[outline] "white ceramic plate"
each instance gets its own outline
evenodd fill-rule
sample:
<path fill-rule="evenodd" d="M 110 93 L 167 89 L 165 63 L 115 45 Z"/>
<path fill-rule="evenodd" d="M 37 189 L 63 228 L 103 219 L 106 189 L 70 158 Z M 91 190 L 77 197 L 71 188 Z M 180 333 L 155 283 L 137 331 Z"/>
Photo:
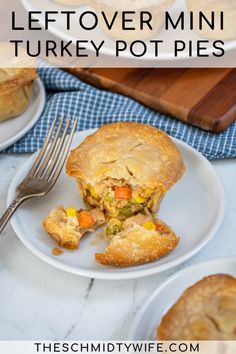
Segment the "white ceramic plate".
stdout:
<path fill-rule="evenodd" d="M 183 155 L 187 170 L 184 176 L 167 194 L 161 206 L 159 217 L 169 224 L 181 238 L 181 242 L 173 252 L 156 262 L 134 267 L 121 269 L 103 266 L 97 263 L 94 258 L 94 253 L 105 249 L 105 242 L 100 240 L 96 246 L 91 244 L 97 235 L 93 234 L 86 235 L 82 240 L 80 250 L 74 252 L 66 251 L 59 258 L 52 255 L 52 248 L 56 246 L 55 242 L 43 231 L 41 223 L 50 210 L 62 204 L 66 207 L 70 206 L 83 207 L 74 179 L 69 177 L 63 172 L 58 182 L 52 191 L 46 197 L 32 200 L 24 203 L 11 220 L 12 225 L 16 233 L 23 243 L 35 254 L 40 258 L 54 266 L 69 272 L 84 276 L 105 279 L 128 279 L 146 276 L 160 272 L 180 264 L 195 254 L 211 239 L 217 230 L 222 220 L 224 207 L 224 198 L 220 182 L 213 167 L 200 153 L 181 141 L 174 140 Z M 16 186 L 20 183 L 35 158 L 33 154 L 18 171 L 10 186 L 7 201 L 9 205 L 15 195 Z M 83 139 L 95 130 L 79 132 L 74 136 L 73 147 L 77 146 Z"/>
<path fill-rule="evenodd" d="M 45 90 L 43 85 L 40 79 L 38 79 L 33 83 L 33 88 L 32 95 L 29 106 L 25 112 L 19 116 L 2 122 L 0 122 L 0 151 L 8 147 L 17 141 L 27 133 L 35 124 L 41 115 L 43 111 L 45 103 Z"/>
<path fill-rule="evenodd" d="M 195 43 L 199 40 L 205 39 L 194 31 L 188 30 L 183 31 L 179 29 L 177 30 L 161 31 L 156 39 L 163 40 L 163 45 L 159 53 L 158 60 L 177 60 L 192 59 L 197 58 L 197 50 L 193 48 L 193 53 L 192 58 L 189 58 L 189 54 L 188 49 L 180 53 L 176 59 L 173 54 L 174 42 L 177 38 L 186 41 L 186 43 L 191 40 Z M 54 35 L 66 41 L 72 40 L 74 42 L 79 39 L 82 40 L 88 40 L 89 38 L 88 32 L 84 31 L 78 31 L 78 25 L 76 20 L 74 24 L 69 32 L 65 30 L 65 22 L 63 17 L 58 17 L 57 22 L 50 24 L 49 29 Z M 42 11 L 43 14 L 45 10 L 50 11 L 66 10 L 67 11 L 77 11 L 78 14 L 89 8 L 85 7 L 64 7 L 57 4 L 51 0 L 21 0 L 25 8 L 29 11 Z M 101 51 L 104 55 L 113 56 L 115 52 L 115 42 L 103 33 L 104 32 L 99 28 L 92 32 L 93 40 L 98 43 L 103 39 L 107 40 Z M 144 57 L 133 57 L 128 49 L 120 54 L 120 58 L 127 59 L 138 60 L 139 62 L 142 60 L 153 61 L 157 60 L 152 53 L 154 53 L 153 44 L 147 44 L 147 52 Z M 177 0 L 169 11 L 173 19 L 177 19 L 181 11 L 185 11 L 187 16 L 188 12 L 184 0 Z M 236 40 L 226 41 L 224 47 L 226 51 L 231 50 L 236 48 Z M 212 55 L 212 42 L 209 42 L 205 54 Z M 43 27 L 44 20 L 44 16 L 37 15 Z M 92 45 L 86 45 L 87 48 L 91 50 L 93 49 Z M 140 47 L 140 51 L 142 51 L 143 47 Z"/>
<path fill-rule="evenodd" d="M 225 257 L 197 264 L 180 271 L 159 286 L 150 298 L 136 316 L 129 334 L 129 340 L 155 340 L 156 329 L 163 316 L 169 309 L 179 298 L 185 290 L 206 276 L 216 274 L 228 274 L 236 277 L 236 257 Z"/>

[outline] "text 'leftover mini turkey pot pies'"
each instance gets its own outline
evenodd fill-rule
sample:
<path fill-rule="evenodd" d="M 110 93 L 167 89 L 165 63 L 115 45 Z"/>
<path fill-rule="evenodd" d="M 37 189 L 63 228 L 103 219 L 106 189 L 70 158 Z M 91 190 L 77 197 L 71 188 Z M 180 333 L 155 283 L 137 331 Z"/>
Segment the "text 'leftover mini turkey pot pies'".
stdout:
<path fill-rule="evenodd" d="M 176 0 L 98 0 L 89 0 L 85 1 L 81 0 L 53 0 L 57 3 L 68 6 L 90 6 L 97 13 L 103 32 L 112 39 L 116 39 L 129 41 L 138 40 L 143 40 L 154 37 L 156 35 L 160 32 L 164 24 L 165 12 L 169 10 Z"/>
<path fill-rule="evenodd" d="M 19 48 L 19 57 L 17 60 L 17 66 L 22 65 L 22 67 L 14 67 L 15 61 L 14 63 L 14 58 L 11 58 L 12 54 L 12 50 L 13 46 L 9 44 L 4 42 L 0 42 L 0 65 L 3 65 L 7 63 L 8 66 L 0 67 L 0 122 L 20 115 L 26 110 L 29 104 L 32 92 L 33 81 L 37 78 L 37 72 L 35 67 L 37 63 L 32 59 L 28 59 L 23 48 Z M 31 67 L 27 67 L 28 64 Z"/>
<path fill-rule="evenodd" d="M 68 159 L 66 167 L 67 174 L 76 178 L 82 198 L 88 207 L 97 207 L 104 212 L 107 218 L 116 218 L 120 220 L 124 220 L 141 212 L 145 214 L 156 212 L 165 194 L 182 176 L 185 170 L 184 164 L 180 153 L 171 139 L 163 132 L 151 126 L 143 124 L 131 122 L 121 122 L 104 125 L 93 134 L 86 138 L 82 144 L 72 151 Z"/>

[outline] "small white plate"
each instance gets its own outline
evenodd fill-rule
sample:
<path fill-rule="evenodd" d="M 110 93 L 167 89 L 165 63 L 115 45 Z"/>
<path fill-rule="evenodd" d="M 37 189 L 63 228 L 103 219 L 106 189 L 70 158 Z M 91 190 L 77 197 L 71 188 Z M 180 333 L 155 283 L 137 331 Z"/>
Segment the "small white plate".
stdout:
<path fill-rule="evenodd" d="M 27 133 L 35 124 L 40 117 L 43 111 L 45 104 L 46 95 L 45 94 L 45 90 L 42 81 L 38 78 L 33 85 L 32 95 L 29 106 L 25 112 L 19 116 L 2 122 L 0 122 L 0 151 L 8 147 L 17 141 Z"/>
<path fill-rule="evenodd" d="M 105 249 L 104 241 L 98 241 L 96 247 L 90 243 L 95 239 L 96 234 L 88 234 L 82 239 L 80 250 L 72 252 L 65 250 L 61 256 L 57 257 L 52 255 L 52 249 L 57 244 L 42 230 L 42 221 L 49 211 L 59 205 L 69 206 L 84 207 L 74 179 L 67 177 L 64 170 L 57 184 L 49 194 L 43 198 L 35 199 L 25 203 L 12 218 L 11 223 L 16 233 L 23 243 L 35 254 L 40 258 L 54 266 L 69 272 L 88 277 L 104 279 L 126 279 L 142 277 L 161 272 L 184 262 L 200 250 L 215 234 L 222 220 L 224 208 L 224 199 L 221 185 L 213 167 L 200 153 L 181 141 L 174 139 L 183 156 L 187 169 L 184 176 L 167 194 L 161 206 L 159 217 L 169 224 L 181 238 L 180 244 L 173 252 L 156 262 L 134 267 L 121 269 L 103 266 L 97 263 L 94 258 L 94 254 Z M 10 186 L 7 201 L 8 205 L 14 199 L 16 187 L 26 174 L 36 156 L 35 153 L 18 171 Z M 73 148 L 83 141 L 85 137 L 91 134 L 94 130 L 78 132 L 75 136 L 73 142 Z"/>
<path fill-rule="evenodd" d="M 193 285 L 204 277 L 215 274 L 227 274 L 236 277 L 236 257 L 224 257 L 197 264 L 180 271 L 168 279 L 157 288 L 153 294 L 138 313 L 135 318 L 127 339 L 136 341 L 149 340 L 156 340 L 156 329 L 163 316 L 175 302 L 176 302 L 186 289 Z"/>

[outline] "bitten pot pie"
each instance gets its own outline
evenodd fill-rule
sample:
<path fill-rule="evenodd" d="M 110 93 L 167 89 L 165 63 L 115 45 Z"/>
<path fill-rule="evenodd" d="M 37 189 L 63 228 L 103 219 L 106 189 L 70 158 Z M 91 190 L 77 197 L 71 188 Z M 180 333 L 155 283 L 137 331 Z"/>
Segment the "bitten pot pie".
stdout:
<path fill-rule="evenodd" d="M 197 0 L 185 0 L 189 11 L 192 11 L 195 19 L 195 23 L 199 23 L 199 12 L 201 12 L 211 21 L 212 12 L 214 12 L 215 23 L 215 27 L 213 31 L 204 21 L 202 30 L 195 26 L 195 30 L 205 37 L 210 39 L 223 40 L 228 40 L 236 38 L 236 0 Z M 224 14 L 224 18 L 223 22 L 224 26 L 223 30 L 221 30 L 221 14 L 222 10 Z"/>
<path fill-rule="evenodd" d="M 108 265 L 118 267 L 125 267 L 143 264 L 155 261 L 169 253 L 178 245 L 179 239 L 171 229 L 171 228 L 162 221 L 151 216 L 147 216 L 142 214 L 137 215 L 129 218 L 121 225 L 120 221 L 112 218 L 108 223 L 106 231 L 108 238 L 110 238 L 109 244 L 104 253 L 98 253 L 95 255 L 97 262 L 98 262 L 104 265 Z"/>
<path fill-rule="evenodd" d="M 43 225 L 46 232 L 57 242 L 59 246 L 69 249 L 78 249 L 81 237 L 87 232 L 93 232 L 96 228 L 104 223 L 105 219 L 103 214 L 99 209 L 94 209 L 89 211 L 83 210 L 77 210 L 74 208 L 69 208 L 65 209 L 62 207 L 58 207 L 50 212 L 43 222 Z"/>
<path fill-rule="evenodd" d="M 221 274 L 206 277 L 185 291 L 178 301 L 170 309 L 162 319 L 157 331 L 157 336 L 158 340 L 184 340 L 188 341 L 195 340 L 236 340 L 236 279 L 232 276 Z"/>
<path fill-rule="evenodd" d="M 88 207 L 96 207 L 105 213 L 107 218 L 115 218 L 124 220 L 140 212 L 145 213 L 153 213 L 157 211 L 160 203 L 165 194 L 181 177 L 185 170 L 181 154 L 171 139 L 164 133 L 160 130 L 148 125 L 137 123 L 125 122 L 104 125 L 90 136 L 86 138 L 82 144 L 72 151 L 68 159 L 66 167 L 67 174 L 76 178 L 82 198 Z"/>

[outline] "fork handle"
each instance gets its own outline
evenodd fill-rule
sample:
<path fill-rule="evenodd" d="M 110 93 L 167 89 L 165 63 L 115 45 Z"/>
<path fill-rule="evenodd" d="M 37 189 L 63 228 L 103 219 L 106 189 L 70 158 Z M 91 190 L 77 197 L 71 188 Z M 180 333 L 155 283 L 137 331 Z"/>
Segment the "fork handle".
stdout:
<path fill-rule="evenodd" d="M 10 219 L 11 217 L 23 201 L 23 199 L 22 198 L 18 198 L 13 201 L 4 213 L 0 219 L 0 232 L 1 234 L 6 225 Z"/>

